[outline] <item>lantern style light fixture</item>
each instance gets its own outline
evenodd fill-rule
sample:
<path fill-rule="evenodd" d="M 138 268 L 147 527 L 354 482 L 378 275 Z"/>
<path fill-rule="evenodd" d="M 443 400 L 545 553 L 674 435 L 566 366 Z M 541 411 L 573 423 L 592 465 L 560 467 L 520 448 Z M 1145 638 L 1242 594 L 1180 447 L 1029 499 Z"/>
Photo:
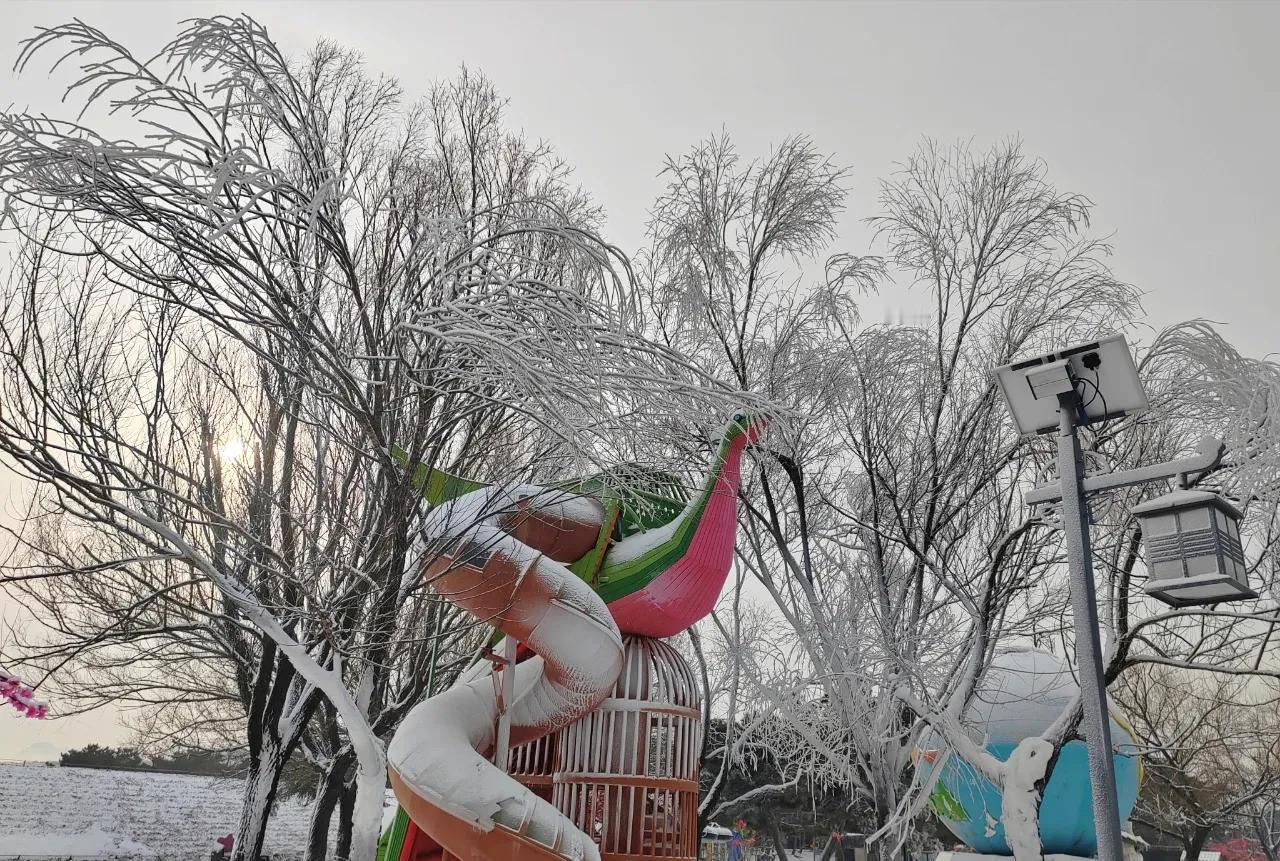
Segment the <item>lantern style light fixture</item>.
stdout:
<path fill-rule="evenodd" d="M 1144 589 L 1146 593 L 1174 607 L 1195 606 L 1258 597 L 1249 586 L 1239 526 L 1242 514 L 1219 494 L 1207 491 L 1179 490 L 1138 505 L 1131 510 L 1140 522 L 1149 577 Z"/>

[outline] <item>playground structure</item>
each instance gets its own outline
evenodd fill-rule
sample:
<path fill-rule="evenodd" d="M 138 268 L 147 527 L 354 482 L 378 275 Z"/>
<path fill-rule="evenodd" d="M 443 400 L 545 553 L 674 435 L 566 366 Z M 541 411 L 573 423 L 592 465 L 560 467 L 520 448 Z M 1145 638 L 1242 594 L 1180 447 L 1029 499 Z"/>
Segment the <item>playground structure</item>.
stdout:
<path fill-rule="evenodd" d="M 550 790 L 549 800 L 580 830 L 598 840 L 603 861 L 637 857 L 691 859 L 697 855 L 697 809 L 699 758 L 703 732 L 698 687 L 690 669 L 676 650 L 660 640 L 634 635 L 625 636 L 623 669 L 609 697 L 590 713 L 568 727 L 512 750 L 508 772 L 535 792 Z"/>
<path fill-rule="evenodd" d="M 696 684 L 679 654 L 658 639 L 679 633 L 711 611 L 729 572 L 736 533 L 736 503 L 743 451 L 759 437 L 763 424 L 740 414 L 727 427 L 708 475 L 695 496 L 684 498 L 670 477 L 651 474 L 621 490 L 599 476 L 550 486 L 494 487 L 424 469 L 415 476 L 432 508 L 425 527 L 438 552 L 424 573 L 439 594 L 495 627 L 506 639 L 495 650 L 493 663 L 479 662 L 449 690 L 420 704 L 407 717 L 389 747 L 390 779 L 402 809 L 384 842 L 381 861 L 416 861 L 452 857 L 468 861 L 620 861 L 625 858 L 692 859 L 697 854 L 696 800 L 702 730 Z"/>
<path fill-rule="evenodd" d="M 652 638 L 628 634 L 624 640 L 624 666 L 609 696 L 582 720 L 510 750 L 507 772 L 522 785 L 566 815 L 580 831 L 597 839 L 603 861 L 620 861 L 625 858 L 692 859 L 698 855 L 697 811 L 699 758 L 703 730 L 697 684 L 686 662 L 670 645 Z M 381 857 L 395 859 L 430 859 L 444 854 L 436 841 L 414 825 L 402 808 L 386 839 Z"/>
<path fill-rule="evenodd" d="M 985 737 L 987 747 L 998 759 L 1006 759 L 1021 740 L 1040 734 L 1056 719 L 1077 689 L 1069 667 L 1055 656 L 1042 651 L 1027 649 L 1007 651 L 995 657 L 966 721 Z M 926 779 L 941 762 L 942 772 L 929 799 L 931 809 L 955 836 L 978 853 L 1012 856 L 1001 821 L 1002 801 L 999 789 L 979 774 L 974 767 L 955 755 L 943 760 L 938 750 L 915 750 L 916 765 Z M 1097 849 L 1087 755 L 1083 741 L 1072 741 L 1064 746 L 1044 791 L 1038 822 L 1044 853 L 1094 857 Z M 1135 805 L 1141 781 L 1141 761 L 1135 749 L 1132 730 L 1114 714 L 1110 716 L 1120 820 L 1127 818 Z"/>

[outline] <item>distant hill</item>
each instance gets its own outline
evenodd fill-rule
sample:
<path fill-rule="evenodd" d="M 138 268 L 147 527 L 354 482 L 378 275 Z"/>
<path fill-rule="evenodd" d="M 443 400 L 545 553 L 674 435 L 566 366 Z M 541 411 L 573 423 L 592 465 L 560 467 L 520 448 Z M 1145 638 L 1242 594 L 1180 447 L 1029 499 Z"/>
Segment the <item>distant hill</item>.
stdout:
<path fill-rule="evenodd" d="M 217 837 L 235 830 L 239 814 L 242 783 L 239 779 L 175 774 L 33 765 L 0 764 L 0 859 L 23 855 L 108 855 L 120 858 L 206 860 Z M 294 861 L 302 856 L 310 815 L 306 802 L 280 801 L 269 823 L 264 852 L 281 861 Z"/>
<path fill-rule="evenodd" d="M 18 752 L 16 759 L 37 762 L 58 762 L 62 750 L 54 745 L 47 742 L 38 742 L 27 746 Z"/>

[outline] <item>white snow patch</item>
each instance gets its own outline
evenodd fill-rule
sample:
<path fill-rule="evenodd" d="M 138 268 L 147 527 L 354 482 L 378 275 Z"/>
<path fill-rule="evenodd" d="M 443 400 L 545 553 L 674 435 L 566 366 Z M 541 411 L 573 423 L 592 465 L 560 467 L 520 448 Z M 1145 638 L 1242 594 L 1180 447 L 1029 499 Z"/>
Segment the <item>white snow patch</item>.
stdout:
<path fill-rule="evenodd" d="M 681 514 L 668 524 L 626 537 L 614 544 L 609 550 L 608 562 L 615 565 L 635 559 L 668 541 L 688 517 L 688 507 Z"/>
<path fill-rule="evenodd" d="M 1005 764 L 1005 778 L 1003 788 L 1002 818 L 1007 843 L 1018 861 L 1037 861 L 1042 854 L 1037 811 L 1039 796 L 1035 783 L 1043 777 L 1053 749 L 1050 743 L 1038 736 L 1021 740 Z"/>
<path fill-rule="evenodd" d="M 0 837 L 0 852 L 7 855 L 67 855 L 72 856 L 95 855 L 143 855 L 148 856 L 157 854 L 153 849 L 124 835 L 107 832 L 96 826 L 92 826 L 85 830 L 74 833 L 50 832 L 39 834 L 21 834 L 10 837 Z"/>
<path fill-rule="evenodd" d="M 215 848 L 214 839 L 235 830 L 239 819 L 243 780 L 190 775 L 59 767 L 40 764 L 0 764 L 0 856 L 39 855 L 206 859 Z M 305 850 L 309 821 L 309 802 L 305 800 L 278 801 L 268 824 L 263 853 L 284 861 L 301 858 Z"/>
<path fill-rule="evenodd" d="M 398 811 L 398 802 L 392 790 L 388 788 L 385 795 L 380 833 L 384 833 L 390 828 L 393 823 Z"/>

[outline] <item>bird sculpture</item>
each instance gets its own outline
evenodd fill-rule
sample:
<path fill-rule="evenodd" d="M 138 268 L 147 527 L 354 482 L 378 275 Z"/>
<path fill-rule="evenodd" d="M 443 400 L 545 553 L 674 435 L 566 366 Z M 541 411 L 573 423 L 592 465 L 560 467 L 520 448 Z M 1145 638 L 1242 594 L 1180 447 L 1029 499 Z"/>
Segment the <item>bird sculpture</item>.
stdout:
<path fill-rule="evenodd" d="M 498 530 L 562 563 L 603 598 L 620 631 L 661 638 L 680 633 L 711 612 L 727 577 L 736 535 L 736 502 L 745 447 L 757 441 L 767 422 L 738 413 L 725 429 L 710 467 L 697 492 L 691 497 L 679 481 L 667 473 L 629 467 L 614 472 L 612 482 L 601 475 L 546 485 L 521 485 L 508 491 L 425 467 L 417 467 L 412 481 L 432 507 L 457 506 L 440 520 L 464 521 L 478 510 L 500 510 Z"/>
<path fill-rule="evenodd" d="M 510 744 L 519 745 L 572 723 L 594 709 L 607 695 L 622 668 L 622 633 L 661 638 L 680 633 L 713 610 L 733 559 L 742 455 L 763 431 L 765 421 L 741 413 L 726 427 L 707 475 L 696 492 L 685 498 L 676 481 L 645 471 L 643 481 L 608 481 L 598 476 L 546 485 L 491 486 L 419 466 L 412 477 L 430 506 L 423 528 L 433 548 L 423 573 L 439 594 L 516 641 L 530 658 L 513 666 L 513 699 L 504 703 L 484 664 L 478 664 L 448 690 L 419 704 L 405 719 L 388 749 L 391 783 L 404 812 L 396 821 L 412 825 L 388 833 L 379 861 L 415 861 L 447 852 L 466 861 L 598 861 L 598 848 L 562 814 L 491 762 L 500 714 L 509 722 Z"/>

